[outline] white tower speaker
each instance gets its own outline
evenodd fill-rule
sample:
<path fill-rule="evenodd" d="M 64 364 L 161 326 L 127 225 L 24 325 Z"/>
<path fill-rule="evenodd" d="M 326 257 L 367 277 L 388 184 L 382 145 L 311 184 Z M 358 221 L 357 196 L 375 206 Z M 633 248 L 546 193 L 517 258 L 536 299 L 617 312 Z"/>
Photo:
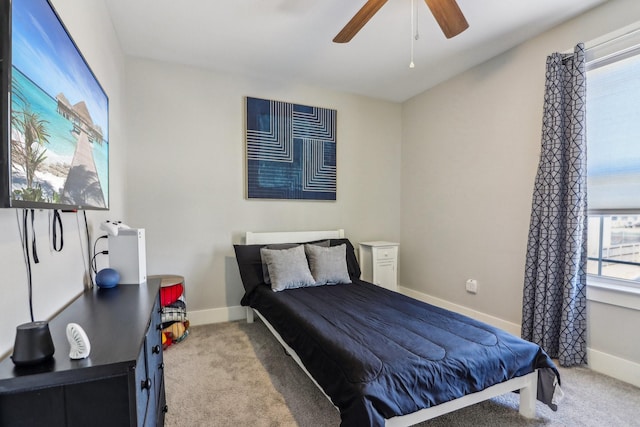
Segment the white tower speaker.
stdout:
<path fill-rule="evenodd" d="M 108 235 L 109 257 L 109 266 L 120 274 L 120 284 L 139 284 L 147 281 L 146 260 L 145 229 L 120 229 L 116 236 Z"/>

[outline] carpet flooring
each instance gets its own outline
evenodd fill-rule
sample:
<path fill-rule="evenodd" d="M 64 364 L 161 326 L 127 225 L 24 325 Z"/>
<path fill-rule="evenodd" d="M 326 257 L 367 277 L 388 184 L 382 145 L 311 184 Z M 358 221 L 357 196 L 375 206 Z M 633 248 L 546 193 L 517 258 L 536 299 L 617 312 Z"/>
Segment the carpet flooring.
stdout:
<path fill-rule="evenodd" d="M 322 393 L 290 357 L 260 321 L 250 324 L 241 321 L 192 327 L 186 340 L 170 347 L 164 353 L 167 402 L 170 411 L 166 414 L 165 426 L 172 427 L 226 426 L 277 427 L 335 427 L 340 425 L 339 413 Z M 556 413 L 538 401 L 536 419 L 530 420 L 521 417 L 518 412 L 518 394 L 510 393 L 419 424 L 420 427 L 463 426 L 485 427 L 510 426 L 552 426 L 617 427 L 640 426 L 640 389 L 584 368 L 560 369 L 565 397 Z"/>

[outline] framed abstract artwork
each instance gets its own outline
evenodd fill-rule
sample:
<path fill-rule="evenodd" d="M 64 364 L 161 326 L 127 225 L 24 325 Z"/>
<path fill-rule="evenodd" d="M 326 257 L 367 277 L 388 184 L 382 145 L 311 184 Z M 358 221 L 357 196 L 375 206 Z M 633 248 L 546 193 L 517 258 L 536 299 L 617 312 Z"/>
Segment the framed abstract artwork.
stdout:
<path fill-rule="evenodd" d="M 251 199 L 267 199 L 336 200 L 336 110 L 321 108 L 263 99 L 246 97 L 246 123 L 247 197 Z"/>

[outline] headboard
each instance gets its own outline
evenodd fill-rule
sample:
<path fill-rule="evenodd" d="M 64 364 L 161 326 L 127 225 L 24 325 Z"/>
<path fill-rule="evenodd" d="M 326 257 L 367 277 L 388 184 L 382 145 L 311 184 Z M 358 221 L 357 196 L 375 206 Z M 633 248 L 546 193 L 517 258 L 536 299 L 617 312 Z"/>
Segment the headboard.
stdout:
<path fill-rule="evenodd" d="M 340 239 L 345 237 L 344 229 L 339 229 L 335 230 L 311 231 L 285 232 L 246 232 L 245 244 L 270 244 L 303 242 L 327 239 Z"/>
<path fill-rule="evenodd" d="M 294 243 L 307 242 L 330 239 L 330 245 L 346 245 L 346 260 L 349 277 L 357 279 L 361 276 L 361 272 L 353 245 L 345 236 L 344 229 L 334 230 L 286 232 L 246 232 L 245 239 L 245 244 L 233 244 L 244 288 L 246 292 L 243 301 L 257 286 L 264 285 L 262 264 L 260 252 L 261 246 L 269 244 Z"/>

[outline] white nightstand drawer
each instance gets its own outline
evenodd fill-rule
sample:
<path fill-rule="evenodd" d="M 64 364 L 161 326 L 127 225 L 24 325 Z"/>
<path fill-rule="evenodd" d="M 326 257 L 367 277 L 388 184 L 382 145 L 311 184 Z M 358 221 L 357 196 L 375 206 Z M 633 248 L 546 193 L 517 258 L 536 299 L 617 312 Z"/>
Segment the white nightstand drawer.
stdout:
<path fill-rule="evenodd" d="M 392 247 L 389 247 L 385 248 L 376 248 L 376 260 L 395 259 L 396 257 L 396 248 Z"/>

